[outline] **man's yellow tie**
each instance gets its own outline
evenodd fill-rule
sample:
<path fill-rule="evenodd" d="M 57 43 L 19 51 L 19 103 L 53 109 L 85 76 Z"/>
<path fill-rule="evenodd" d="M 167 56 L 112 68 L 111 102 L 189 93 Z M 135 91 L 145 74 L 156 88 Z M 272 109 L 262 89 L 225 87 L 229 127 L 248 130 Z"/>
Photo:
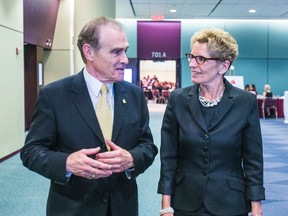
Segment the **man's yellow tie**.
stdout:
<path fill-rule="evenodd" d="M 96 115 L 101 128 L 102 132 L 105 142 L 108 151 L 110 151 L 110 146 L 107 145 L 106 140 L 107 139 L 111 140 L 112 134 L 112 116 L 111 111 L 107 102 L 107 98 L 108 88 L 106 84 L 103 84 L 100 91 L 101 91 L 101 95 L 97 103 L 96 111 Z"/>

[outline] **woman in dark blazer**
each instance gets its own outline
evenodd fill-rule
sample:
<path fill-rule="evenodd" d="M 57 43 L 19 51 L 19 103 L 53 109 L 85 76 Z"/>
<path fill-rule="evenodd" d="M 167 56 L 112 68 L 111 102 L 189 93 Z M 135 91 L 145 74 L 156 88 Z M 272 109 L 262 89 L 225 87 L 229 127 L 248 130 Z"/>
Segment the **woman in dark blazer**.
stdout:
<path fill-rule="evenodd" d="M 248 92 L 232 86 L 224 77 L 226 72 L 238 55 L 238 46 L 236 40 L 228 33 L 220 29 L 206 29 L 196 33 L 191 39 L 191 53 L 186 54 L 192 75 L 192 81 L 196 85 L 173 91 L 169 100 L 164 116 L 161 132 L 161 174 L 157 192 L 162 194 L 162 209 L 159 214 L 167 216 L 208 215 L 226 216 L 247 215 L 251 211 L 254 216 L 262 216 L 261 200 L 265 199 L 263 184 L 263 166 L 262 143 L 256 96 Z"/>

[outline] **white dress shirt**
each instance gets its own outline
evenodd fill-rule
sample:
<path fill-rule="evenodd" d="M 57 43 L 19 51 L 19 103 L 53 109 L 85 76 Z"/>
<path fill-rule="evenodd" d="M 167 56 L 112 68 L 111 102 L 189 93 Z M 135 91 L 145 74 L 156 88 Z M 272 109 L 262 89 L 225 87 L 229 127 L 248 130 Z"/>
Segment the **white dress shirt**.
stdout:
<path fill-rule="evenodd" d="M 96 109 L 97 104 L 99 97 L 100 99 L 101 94 L 100 90 L 101 90 L 102 83 L 90 74 L 87 71 L 85 67 L 84 69 L 84 79 L 86 83 L 90 97 L 91 100 L 95 111 Z M 108 86 L 107 101 L 109 105 L 111 111 L 112 117 L 112 121 L 113 123 L 114 115 L 114 96 L 113 83 L 108 83 L 107 86 Z"/>

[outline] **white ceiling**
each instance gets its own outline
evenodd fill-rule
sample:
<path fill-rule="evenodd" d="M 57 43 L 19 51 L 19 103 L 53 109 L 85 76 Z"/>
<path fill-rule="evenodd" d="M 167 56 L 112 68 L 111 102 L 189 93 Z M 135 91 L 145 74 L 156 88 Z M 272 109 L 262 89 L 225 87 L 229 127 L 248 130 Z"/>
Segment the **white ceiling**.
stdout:
<path fill-rule="evenodd" d="M 116 18 L 125 18 L 148 19 L 158 15 L 162 16 L 166 19 L 281 19 L 283 20 L 288 19 L 288 0 L 116 0 Z M 256 13 L 250 14 L 248 9 L 255 9 Z M 178 11 L 171 14 L 170 9 L 175 9 Z"/>

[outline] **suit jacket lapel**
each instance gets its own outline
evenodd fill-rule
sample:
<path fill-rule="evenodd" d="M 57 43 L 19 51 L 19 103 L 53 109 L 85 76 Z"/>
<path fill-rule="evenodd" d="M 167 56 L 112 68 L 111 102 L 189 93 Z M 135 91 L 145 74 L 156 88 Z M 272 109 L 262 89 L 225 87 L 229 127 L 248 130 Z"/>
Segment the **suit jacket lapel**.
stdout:
<path fill-rule="evenodd" d="M 197 122 L 200 127 L 207 132 L 207 128 L 200 105 L 198 101 L 198 87 L 199 85 L 195 84 L 197 85 L 192 86 L 192 87 L 189 93 L 187 103 L 192 116 L 196 122 Z"/>
<path fill-rule="evenodd" d="M 190 113 L 191 111 L 192 116 L 201 128 L 206 131 L 210 130 L 216 126 L 225 116 L 227 112 L 231 109 L 233 103 L 231 99 L 232 97 L 233 99 L 233 86 L 224 78 L 225 87 L 225 91 L 222 99 L 220 103 L 217 105 L 218 107 L 217 111 L 209 127 L 210 128 L 207 128 L 200 105 L 198 101 L 198 91 L 199 85 L 197 84 L 193 86 L 192 87 L 190 93 L 189 91 L 189 96 L 187 102 L 189 107 Z"/>
<path fill-rule="evenodd" d="M 232 104 L 231 100 L 226 96 L 228 95 L 223 95 L 223 97 L 221 101 L 218 105 L 217 110 L 208 129 L 210 129 L 209 130 L 213 128 L 224 118 L 226 114 L 230 109 L 232 105 Z"/>
<path fill-rule="evenodd" d="M 125 116 L 126 116 L 127 108 L 129 102 L 129 98 L 127 98 L 127 96 L 125 92 L 125 88 L 121 81 L 118 83 L 114 83 L 114 118 L 113 127 L 112 140 L 115 141 L 116 137 L 117 137 L 119 132 Z"/>
<path fill-rule="evenodd" d="M 225 87 L 225 91 L 222 98 L 221 102 L 217 105 L 217 110 L 214 116 L 210 125 L 209 130 L 213 128 L 224 118 L 226 114 L 230 109 L 231 108 L 233 103 L 232 102 L 231 98 L 233 97 L 232 95 L 232 91 L 233 87 L 232 86 L 229 82 L 224 79 Z"/>
<path fill-rule="evenodd" d="M 100 127 L 96 117 L 96 114 L 91 101 L 85 80 L 84 81 L 83 71 L 81 72 L 75 76 L 74 82 L 71 88 L 71 99 L 73 103 L 74 103 L 80 114 L 94 132 L 99 138 L 100 139 L 104 142 Z"/>

